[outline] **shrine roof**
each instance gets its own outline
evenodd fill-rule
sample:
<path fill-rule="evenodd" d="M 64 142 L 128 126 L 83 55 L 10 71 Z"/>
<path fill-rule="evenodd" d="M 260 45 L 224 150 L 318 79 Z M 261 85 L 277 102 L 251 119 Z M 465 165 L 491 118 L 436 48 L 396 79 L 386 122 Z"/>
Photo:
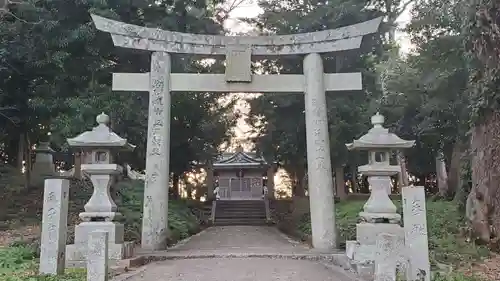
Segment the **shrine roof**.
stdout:
<path fill-rule="evenodd" d="M 241 148 L 235 152 L 224 152 L 221 156 L 217 158 L 213 165 L 215 169 L 219 168 L 233 168 L 237 167 L 239 168 L 246 167 L 250 168 L 251 167 L 261 167 L 268 164 L 267 163 L 264 158 L 260 156 L 254 152 L 244 152 Z"/>

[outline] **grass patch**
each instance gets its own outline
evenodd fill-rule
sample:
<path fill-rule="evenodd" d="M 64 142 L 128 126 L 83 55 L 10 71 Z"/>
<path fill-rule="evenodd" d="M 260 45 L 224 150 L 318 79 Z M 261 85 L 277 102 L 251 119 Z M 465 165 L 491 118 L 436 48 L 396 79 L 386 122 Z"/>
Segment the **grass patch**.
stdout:
<path fill-rule="evenodd" d="M 36 256 L 36 249 L 28 246 L 14 246 L 16 247 L 0 248 L 0 281 L 77 281 L 81 281 L 86 280 L 86 271 L 83 269 L 70 269 L 66 270 L 65 274 L 60 276 L 56 276 L 38 275 L 38 264 Z"/>
<path fill-rule="evenodd" d="M 123 214 L 122 222 L 125 226 L 125 239 L 131 241 L 140 241 L 142 225 L 143 202 L 144 182 L 135 180 L 137 181 L 127 181 L 119 183 L 115 188 L 117 192 L 115 196 L 115 202 L 119 207 L 119 211 Z M 169 200 L 168 221 L 169 230 L 167 243 L 170 245 L 182 239 L 184 239 L 200 231 L 200 222 L 198 218 L 187 200 L 179 199 L 179 200 Z"/>
<path fill-rule="evenodd" d="M 20 240 L 10 243 L 9 247 L 0 247 L 0 281 L 81 281 L 86 280 L 86 271 L 82 269 L 67 269 L 65 274 L 61 276 L 38 276 L 39 237 L 35 240 Z M 126 180 L 118 183 L 111 192 L 114 200 L 118 207 L 118 211 L 123 215 L 121 222 L 125 224 L 125 240 L 139 242 L 141 236 L 144 182 L 136 180 Z M 172 244 L 193 234 L 200 230 L 200 222 L 194 209 L 197 205 L 185 200 L 169 200 L 168 221 L 169 229 L 167 243 Z M 78 214 L 83 211 L 83 205 L 88 201 L 93 189 L 85 182 L 72 180 L 71 185 L 69 224 L 68 233 L 69 241 L 73 241 L 74 224 L 79 223 Z M 17 216 L 15 221 L 25 220 L 41 222 L 40 213 L 42 206 L 40 200 L 36 200 L 36 204 L 30 205 L 30 211 Z M 8 221 L 4 223 L 10 228 L 15 225 Z M 15 214 L 15 210 L 8 208 L 8 212 Z M 42 192 L 43 188 L 38 190 Z"/>
<path fill-rule="evenodd" d="M 429 236 L 429 247 L 431 264 L 434 266 L 442 263 L 457 266 L 472 263 L 488 256 L 490 252 L 486 247 L 476 245 L 467 241 L 459 235 L 461 229 L 465 224 L 464 218 L 458 213 L 456 203 L 447 201 L 435 201 L 427 200 L 427 220 Z M 365 201 L 344 201 L 336 204 L 336 213 L 337 225 L 340 238 L 340 246 L 345 247 L 345 240 L 356 240 L 356 224 L 358 220 L 358 214 L 362 209 Z M 311 235 L 310 214 L 305 214 L 299 221 L 297 226 L 298 230 L 304 234 Z M 434 279 L 439 281 L 444 280 L 462 281 L 463 280 L 474 280 L 459 274 L 456 274 L 451 277 L 445 277 L 453 279 Z M 398 207 L 398 211 L 401 215 L 401 200 L 393 200 L 394 204 Z"/>

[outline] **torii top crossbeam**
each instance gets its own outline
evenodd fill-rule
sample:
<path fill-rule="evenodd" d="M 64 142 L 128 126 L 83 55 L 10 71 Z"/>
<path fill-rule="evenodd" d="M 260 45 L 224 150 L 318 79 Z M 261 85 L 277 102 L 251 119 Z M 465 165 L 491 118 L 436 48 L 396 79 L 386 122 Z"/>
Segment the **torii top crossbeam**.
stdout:
<path fill-rule="evenodd" d="M 95 15 L 91 15 L 97 29 L 111 34 L 115 46 L 153 51 L 159 51 L 171 53 L 184 53 L 214 55 L 226 55 L 228 47 L 235 46 L 249 46 L 253 55 L 262 55 L 267 56 L 333 52 L 359 48 L 364 35 L 376 33 L 383 18 L 381 17 L 360 23 L 340 28 L 314 32 L 289 35 L 259 36 L 235 36 L 205 35 L 174 32 L 128 24 Z"/>

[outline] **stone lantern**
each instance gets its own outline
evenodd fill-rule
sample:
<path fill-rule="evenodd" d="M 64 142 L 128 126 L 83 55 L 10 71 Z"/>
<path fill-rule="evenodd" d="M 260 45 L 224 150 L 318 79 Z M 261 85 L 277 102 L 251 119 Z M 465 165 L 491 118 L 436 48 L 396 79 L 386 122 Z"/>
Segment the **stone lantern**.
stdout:
<path fill-rule="evenodd" d="M 56 175 L 55 167 L 53 157 L 54 150 L 52 150 L 50 146 L 50 142 L 40 142 L 36 147 L 34 151 L 35 153 L 35 161 L 32 168 L 31 180 L 33 185 L 37 185 L 42 184 L 46 178 L 50 178 Z"/>
<path fill-rule="evenodd" d="M 346 252 L 349 258 L 357 265 L 372 264 L 374 260 L 376 238 L 379 233 L 388 233 L 397 235 L 404 239 L 403 229 L 399 224 L 401 217 L 397 212 L 397 208 L 391 200 L 389 196 L 391 192 L 391 176 L 398 174 L 401 170 L 399 165 L 391 165 L 390 160 L 392 151 L 413 147 L 414 141 L 403 140 L 383 127 L 384 117 L 378 113 L 370 118 L 373 126 L 366 134 L 351 143 L 346 145 L 349 150 L 364 150 L 368 151 L 368 164 L 358 167 L 358 171 L 362 174 L 368 177 L 368 182 L 371 188 L 371 194 L 363 209 L 359 214 L 362 222 L 356 225 L 357 241 L 347 241 L 346 248 Z"/>
<path fill-rule="evenodd" d="M 110 189 L 114 182 L 116 175 L 121 174 L 123 169 L 120 165 L 114 164 L 113 153 L 122 150 L 132 150 L 136 147 L 128 143 L 126 139 L 121 138 L 108 127 L 109 121 L 109 117 L 103 113 L 96 117 L 98 125 L 91 130 L 83 133 L 74 138 L 66 140 L 70 146 L 88 154 L 91 158 L 89 164 L 82 164 L 80 169 L 89 176 L 93 186 L 93 194 L 85 206 L 84 205 L 85 212 L 80 213 L 79 216 L 82 222 L 75 227 L 75 238 L 74 245 L 67 245 L 67 260 L 72 264 L 79 264 L 79 262 L 85 262 L 89 235 L 92 231 L 106 231 L 109 235 L 109 260 L 114 261 L 128 258 L 132 256 L 133 242 L 124 242 L 124 225 L 114 221 L 122 215 L 117 211 L 117 207 L 110 195 Z"/>

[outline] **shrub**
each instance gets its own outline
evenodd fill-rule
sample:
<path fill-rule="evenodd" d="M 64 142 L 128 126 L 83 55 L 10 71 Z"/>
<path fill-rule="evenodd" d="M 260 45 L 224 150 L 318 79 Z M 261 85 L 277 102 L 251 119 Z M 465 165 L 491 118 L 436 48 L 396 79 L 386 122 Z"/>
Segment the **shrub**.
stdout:
<path fill-rule="evenodd" d="M 429 245 L 431 264 L 443 263 L 460 264 L 477 260 L 488 255 L 489 251 L 486 247 L 477 245 L 468 242 L 463 238 L 459 236 L 460 229 L 465 223 L 463 217 L 457 214 L 457 208 L 456 203 L 448 201 L 435 201 L 427 200 L 427 220 L 429 236 Z M 356 240 L 356 224 L 358 219 L 358 215 L 362 208 L 365 202 L 356 200 L 354 201 L 344 201 L 336 205 L 336 221 L 339 234 L 340 246 L 345 247 L 345 240 Z M 297 226 L 298 230 L 306 234 L 311 234 L 310 215 L 306 214 L 300 220 Z M 398 212 L 401 212 L 400 208 L 401 204 L 401 200 L 394 200 L 395 205 L 398 206 Z"/>

